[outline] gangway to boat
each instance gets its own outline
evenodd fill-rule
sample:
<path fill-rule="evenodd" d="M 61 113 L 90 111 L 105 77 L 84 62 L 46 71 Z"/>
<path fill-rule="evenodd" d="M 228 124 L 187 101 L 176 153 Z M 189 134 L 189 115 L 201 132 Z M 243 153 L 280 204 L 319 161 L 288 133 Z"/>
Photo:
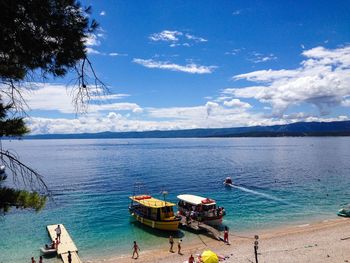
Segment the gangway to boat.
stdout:
<path fill-rule="evenodd" d="M 180 225 L 183 227 L 189 228 L 195 230 L 195 231 L 204 230 L 208 233 L 212 235 L 211 236 L 217 240 L 222 241 L 223 241 L 223 238 L 219 235 L 221 235 L 220 231 L 209 225 L 202 222 L 201 222 L 191 219 L 187 225 L 186 217 L 182 215 L 180 215 L 181 217 Z"/>
<path fill-rule="evenodd" d="M 78 255 L 78 250 L 76 246 L 70 236 L 68 232 L 63 224 L 57 224 L 55 225 L 48 225 L 47 228 L 50 237 L 52 241 L 55 241 L 56 237 L 56 233 L 55 229 L 56 229 L 58 225 L 60 225 L 61 231 L 61 239 L 57 249 L 57 255 L 61 257 L 61 258 L 64 263 L 68 263 L 68 251 L 72 252 L 71 253 L 72 263 L 82 263 Z"/>

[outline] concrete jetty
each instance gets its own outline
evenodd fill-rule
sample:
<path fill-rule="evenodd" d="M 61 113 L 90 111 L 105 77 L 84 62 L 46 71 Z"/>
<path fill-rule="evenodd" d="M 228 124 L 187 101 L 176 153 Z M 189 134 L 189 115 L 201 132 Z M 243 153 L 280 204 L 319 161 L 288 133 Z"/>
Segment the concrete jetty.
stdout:
<path fill-rule="evenodd" d="M 63 224 L 56 224 L 54 225 L 49 225 L 47 226 L 47 230 L 52 241 L 55 241 L 56 237 L 56 233 L 55 229 L 56 229 L 58 225 L 60 225 L 61 231 L 61 239 L 57 249 L 57 255 L 61 257 L 61 258 L 64 263 L 68 263 L 68 251 L 71 251 L 72 263 L 82 263 L 78 255 L 78 250 L 76 246 L 70 236 L 68 232 Z"/>

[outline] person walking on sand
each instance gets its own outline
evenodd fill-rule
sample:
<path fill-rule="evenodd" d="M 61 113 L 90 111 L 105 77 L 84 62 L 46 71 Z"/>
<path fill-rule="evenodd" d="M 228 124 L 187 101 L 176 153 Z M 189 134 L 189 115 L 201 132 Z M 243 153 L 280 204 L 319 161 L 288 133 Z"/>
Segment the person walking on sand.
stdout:
<path fill-rule="evenodd" d="M 181 250 L 181 246 L 182 240 L 181 238 L 178 242 L 178 254 L 181 255 L 182 255 Z"/>
<path fill-rule="evenodd" d="M 60 241 L 61 235 L 61 228 L 59 224 L 55 230 L 56 234 L 58 240 Z"/>
<path fill-rule="evenodd" d="M 224 235 L 224 242 L 228 244 L 230 244 L 228 239 L 229 233 L 228 228 L 229 227 L 225 226 Z"/>
<path fill-rule="evenodd" d="M 169 236 L 169 241 L 170 247 L 169 252 L 170 252 L 174 253 L 173 248 L 174 241 L 172 235 Z"/>
<path fill-rule="evenodd" d="M 68 263 L 72 263 L 72 256 L 70 251 L 68 251 L 68 258 L 67 256 L 68 260 Z"/>
<path fill-rule="evenodd" d="M 139 256 L 138 251 L 140 251 L 140 249 L 135 240 L 134 242 L 133 249 L 133 253 L 132 257 L 133 259 L 135 254 L 136 254 L 136 258 L 135 258 L 136 260 Z"/>

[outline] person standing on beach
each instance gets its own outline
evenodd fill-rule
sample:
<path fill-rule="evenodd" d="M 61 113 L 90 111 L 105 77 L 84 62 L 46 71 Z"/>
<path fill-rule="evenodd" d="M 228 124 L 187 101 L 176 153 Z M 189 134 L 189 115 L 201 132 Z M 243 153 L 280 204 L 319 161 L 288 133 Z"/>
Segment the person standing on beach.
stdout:
<path fill-rule="evenodd" d="M 43 258 L 44 257 L 40 256 L 39 261 L 39 263 L 43 263 Z"/>
<path fill-rule="evenodd" d="M 169 238 L 170 249 L 168 250 L 173 253 L 174 253 L 173 248 L 174 241 L 172 235 L 170 235 Z"/>
<path fill-rule="evenodd" d="M 31 263 L 36 263 L 36 262 L 34 258 L 35 257 L 31 257 Z"/>
<path fill-rule="evenodd" d="M 228 244 L 230 244 L 228 239 L 229 233 L 228 228 L 229 227 L 225 226 L 224 235 L 224 242 Z"/>
<path fill-rule="evenodd" d="M 181 255 L 182 255 L 181 250 L 181 246 L 182 240 L 181 238 L 178 242 L 178 254 Z"/>
<path fill-rule="evenodd" d="M 60 242 L 61 234 L 61 229 L 59 224 L 55 230 L 57 237 L 57 238 Z"/>
<path fill-rule="evenodd" d="M 191 253 L 191 256 L 189 258 L 188 263 L 195 263 L 193 255 Z"/>
<path fill-rule="evenodd" d="M 138 251 L 140 251 L 140 249 L 137 244 L 135 240 L 134 242 L 133 249 L 133 253 L 132 257 L 133 259 L 135 254 L 136 254 L 136 258 L 135 258 L 136 260 L 139 256 Z"/>
<path fill-rule="evenodd" d="M 72 263 L 72 258 L 71 253 L 72 252 L 68 251 L 68 263 Z"/>

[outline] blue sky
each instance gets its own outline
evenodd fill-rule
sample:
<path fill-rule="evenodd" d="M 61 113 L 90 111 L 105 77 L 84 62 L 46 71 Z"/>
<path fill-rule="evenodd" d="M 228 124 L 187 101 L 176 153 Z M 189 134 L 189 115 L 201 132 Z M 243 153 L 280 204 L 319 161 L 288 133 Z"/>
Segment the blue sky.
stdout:
<path fill-rule="evenodd" d="M 99 77 L 108 85 L 111 92 L 103 101 L 97 104 L 93 101 L 87 114 L 76 116 L 68 93 L 71 86 L 65 87 L 72 76 L 62 79 L 50 80 L 43 84 L 38 84 L 37 90 L 28 95 L 31 116 L 27 122 L 33 133 L 72 133 L 85 132 L 147 130 L 160 129 L 164 130 L 193 128 L 224 127 L 281 124 L 299 121 L 325 121 L 350 119 L 350 1 L 285 1 L 84 1 L 83 5 L 91 5 L 93 10 L 92 16 L 100 23 L 101 28 L 87 39 L 89 56 Z"/>

